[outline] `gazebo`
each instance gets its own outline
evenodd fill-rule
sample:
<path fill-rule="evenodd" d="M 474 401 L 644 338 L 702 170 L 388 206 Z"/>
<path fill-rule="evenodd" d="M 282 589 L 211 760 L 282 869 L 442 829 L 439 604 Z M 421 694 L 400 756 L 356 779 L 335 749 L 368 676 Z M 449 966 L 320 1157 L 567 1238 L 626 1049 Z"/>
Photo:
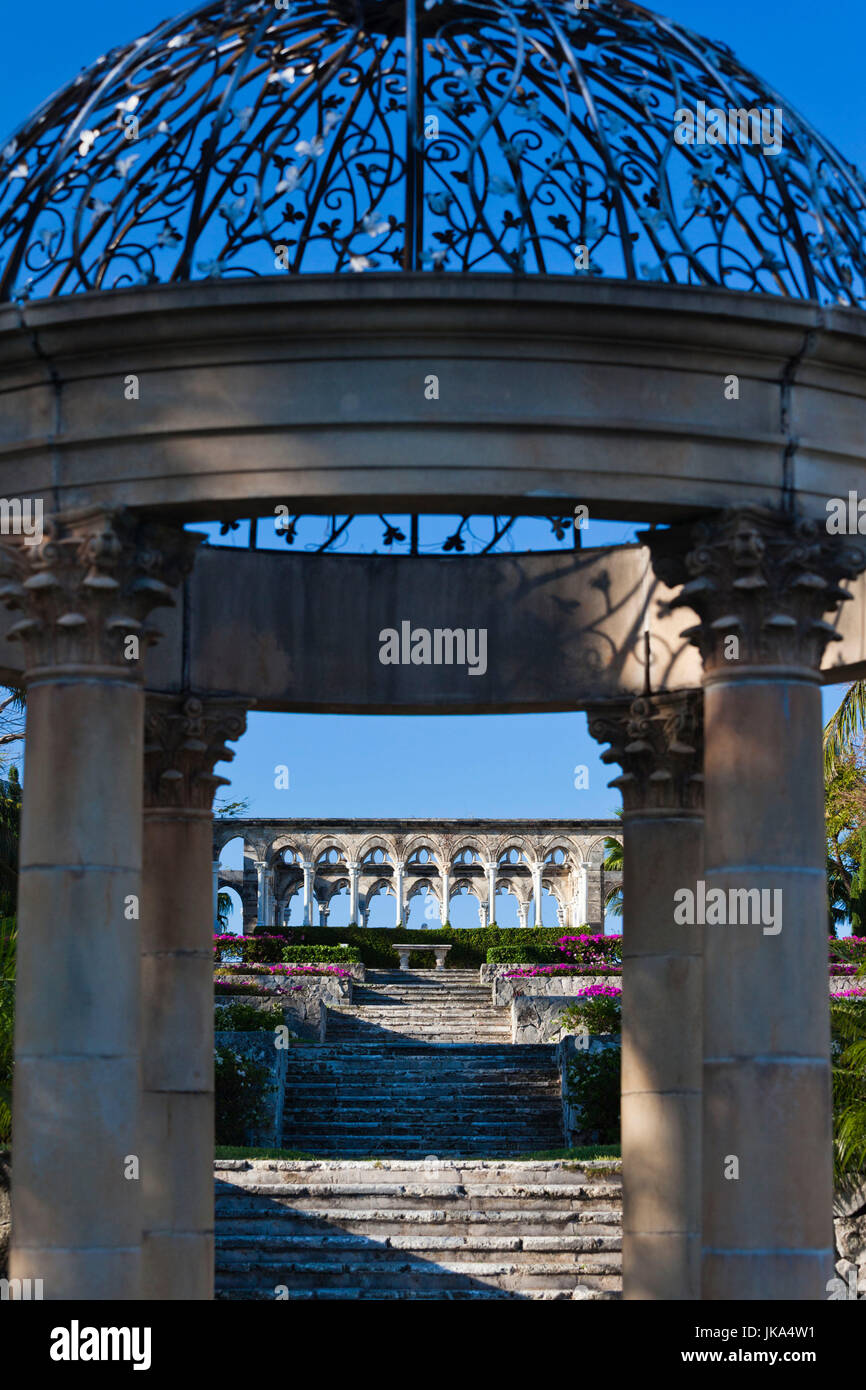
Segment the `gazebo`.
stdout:
<path fill-rule="evenodd" d="M 27 685 L 28 728 L 21 853 L 14 1115 L 12 1277 L 41 1277 L 47 1299 L 202 1299 L 212 1295 L 212 799 L 247 709 L 410 713 L 585 709 L 619 774 L 624 806 L 623 1256 L 627 1299 L 822 1299 L 833 1268 L 831 1126 L 820 684 L 866 671 L 865 540 L 827 525 L 828 504 L 857 492 L 866 440 L 866 189 L 856 169 L 729 50 L 625 0 L 426 0 L 212 0 L 93 63 L 8 140 L 0 161 L 0 488 L 3 494 L 2 679 Z M 195 524 L 270 517 L 288 544 L 278 550 L 204 545 Z M 586 516 L 646 522 L 644 544 L 583 550 L 580 521 Z M 502 549 L 514 517 L 545 518 L 573 547 L 528 553 Z M 382 517 L 384 554 L 340 553 L 352 518 Z M 292 548 L 300 518 L 331 517 L 330 538 L 310 552 Z M 413 659 L 414 633 L 451 633 L 451 660 Z M 485 667 L 458 660 L 457 634 L 485 632 Z M 382 636 L 409 623 L 403 658 L 382 661 Z M 473 517 L 494 514 L 490 545 L 466 546 Z"/>

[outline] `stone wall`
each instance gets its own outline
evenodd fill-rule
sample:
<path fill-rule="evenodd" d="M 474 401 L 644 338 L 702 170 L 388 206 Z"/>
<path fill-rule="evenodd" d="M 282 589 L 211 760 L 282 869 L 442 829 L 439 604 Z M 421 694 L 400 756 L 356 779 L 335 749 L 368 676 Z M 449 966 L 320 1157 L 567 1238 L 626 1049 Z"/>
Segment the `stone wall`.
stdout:
<path fill-rule="evenodd" d="M 557 1043 L 564 1037 L 560 1022 L 564 1007 L 579 1002 L 579 997 L 572 993 L 548 997 L 537 995 L 518 995 L 511 1002 L 512 1044 L 519 1045 Z"/>
<path fill-rule="evenodd" d="M 862 1182 L 854 1191 L 844 1194 L 837 1194 L 834 1206 L 835 1251 L 836 1257 L 836 1274 L 844 1286 L 837 1288 L 836 1293 L 839 1299 L 850 1299 L 854 1288 L 860 1301 L 866 1301 L 866 1182 Z"/>
<path fill-rule="evenodd" d="M 352 996 L 352 979 L 336 977 L 314 977 L 297 988 L 277 985 L 267 996 L 249 995 L 222 996 L 214 1001 L 216 1009 L 230 1002 L 249 1004 L 261 1009 L 267 1009 L 277 1002 L 282 1009 L 284 1021 L 291 1033 L 306 1041 L 321 1042 L 325 1039 L 328 1004 L 350 1003 Z M 262 977 L 238 975 L 237 980 L 259 982 Z"/>
<path fill-rule="evenodd" d="M 509 980 L 502 974 L 491 979 L 492 1001 L 494 1007 L 508 1007 L 516 997 L 561 998 L 565 996 L 573 996 L 593 984 L 621 985 L 621 975 L 580 975 L 566 974 L 555 976 L 540 976 Z"/>

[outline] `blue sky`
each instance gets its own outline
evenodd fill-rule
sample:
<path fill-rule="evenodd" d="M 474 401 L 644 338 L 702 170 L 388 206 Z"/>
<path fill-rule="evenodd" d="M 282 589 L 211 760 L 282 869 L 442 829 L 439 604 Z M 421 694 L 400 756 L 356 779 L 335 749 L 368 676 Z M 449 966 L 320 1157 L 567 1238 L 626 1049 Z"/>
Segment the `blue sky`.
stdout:
<path fill-rule="evenodd" d="M 232 797 L 249 798 L 251 814 L 271 816 L 416 816 L 595 817 L 612 815 L 620 800 L 606 785 L 612 773 L 599 762 L 597 746 L 589 740 L 583 715 L 568 714 L 535 716 L 411 718 L 253 715 L 230 772 Z M 725 42 L 832 140 L 844 155 L 866 169 L 866 123 L 863 116 L 862 54 L 866 48 L 866 7 L 847 0 L 730 0 L 714 7 L 694 0 L 667 0 L 659 9 L 670 18 Z M 17 126 L 34 107 L 106 49 L 131 40 L 164 19 L 191 7 L 160 0 L 120 4 L 115 0 L 75 0 L 75 5 L 54 2 L 40 14 L 37 28 L 30 6 L 7 4 L 3 20 L 2 81 L 0 85 L 0 139 Z M 289 790 L 275 790 L 273 768 L 280 762 L 290 768 Z M 575 790 L 573 769 L 580 763 L 589 766 L 589 789 Z M 835 707 L 841 691 L 826 691 L 827 711 Z"/>

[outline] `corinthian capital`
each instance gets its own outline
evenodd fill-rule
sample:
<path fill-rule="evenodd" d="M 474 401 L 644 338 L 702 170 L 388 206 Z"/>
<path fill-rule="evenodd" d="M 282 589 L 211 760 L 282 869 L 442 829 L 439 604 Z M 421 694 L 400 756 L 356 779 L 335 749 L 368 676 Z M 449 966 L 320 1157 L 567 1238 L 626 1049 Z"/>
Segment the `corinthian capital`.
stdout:
<path fill-rule="evenodd" d="M 187 693 L 179 696 L 147 694 L 145 720 L 145 806 L 152 808 L 174 807 L 210 812 L 217 787 L 227 784 L 228 779 L 214 774 L 216 762 L 233 760 L 234 752 L 226 746 L 226 739 L 237 740 L 246 729 L 246 705 L 235 700 L 212 697 L 201 698 Z"/>
<path fill-rule="evenodd" d="M 598 742 L 612 745 L 602 755 L 602 762 L 619 764 L 623 772 L 608 785 L 621 789 L 625 812 L 644 810 L 701 811 L 703 804 L 703 702 L 701 691 L 689 691 L 665 695 L 643 696 L 630 702 L 622 701 L 591 707 L 588 711 L 589 732 Z"/>
<path fill-rule="evenodd" d="M 6 635 L 23 643 L 27 671 L 45 667 L 92 665 L 116 667 L 132 678 L 140 675 L 143 651 L 159 637 L 146 621 L 155 607 L 174 603 L 173 590 L 191 568 L 200 538 L 177 527 L 142 520 L 128 512 L 92 508 L 46 518 L 42 540 L 29 545 L 24 537 L 3 536 L 0 546 L 0 600 L 22 615 Z"/>
<path fill-rule="evenodd" d="M 681 634 L 700 649 L 706 671 L 732 668 L 737 662 L 747 665 L 783 665 L 819 668 L 827 644 L 840 638 L 823 616 L 851 597 L 838 583 L 866 569 L 866 545 L 829 535 L 818 523 L 755 507 L 721 513 L 696 524 L 645 534 L 657 576 L 670 587 L 683 586 L 670 607 L 687 606 L 697 613 L 701 621 Z"/>

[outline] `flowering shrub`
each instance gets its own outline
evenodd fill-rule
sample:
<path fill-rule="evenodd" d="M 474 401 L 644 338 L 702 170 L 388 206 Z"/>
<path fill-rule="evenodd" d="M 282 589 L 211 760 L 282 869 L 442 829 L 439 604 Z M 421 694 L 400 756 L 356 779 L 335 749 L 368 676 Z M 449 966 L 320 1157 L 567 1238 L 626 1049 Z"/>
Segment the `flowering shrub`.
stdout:
<path fill-rule="evenodd" d="M 239 1055 L 230 1047 L 224 1045 L 214 1048 L 215 1085 L 215 1129 L 216 1143 L 222 1145 L 242 1145 L 248 1142 L 254 1129 L 263 1123 L 266 1116 L 270 1093 L 273 1088 L 268 1067 L 249 1058 Z"/>
<path fill-rule="evenodd" d="M 619 1033 L 621 1028 L 621 988 L 613 985 L 594 984 L 578 991 L 579 1002 L 567 1006 L 562 1012 L 561 1019 L 563 1029 L 568 1032 L 585 1031 L 591 1034 Z"/>
<path fill-rule="evenodd" d="M 216 997 L 231 995 L 250 995 L 267 996 L 271 992 L 265 985 L 228 979 L 215 978 L 214 985 L 214 993 Z"/>
<path fill-rule="evenodd" d="M 831 970 L 835 973 L 834 967 L 836 963 L 866 963 L 866 937 L 852 937 L 842 938 L 829 938 L 829 953 L 831 965 Z"/>
<path fill-rule="evenodd" d="M 620 976 L 622 972 L 622 965 L 611 965 L 599 968 L 570 965 L 549 965 L 520 967 L 506 973 L 504 978 L 513 979 L 539 977 L 576 976 L 584 975 L 599 976 Z"/>
<path fill-rule="evenodd" d="M 855 986 L 850 989 L 842 991 L 832 992 L 830 997 L 834 1000 L 845 999 L 866 999 L 866 986 Z"/>
<path fill-rule="evenodd" d="M 284 1023 L 283 1010 L 279 1004 L 274 1004 L 266 1008 L 260 1008 L 250 1004 L 232 1002 L 215 1008 L 215 1026 L 216 1030 L 253 1032 L 270 1031 Z"/>
<path fill-rule="evenodd" d="M 622 963 L 622 936 L 595 935 L 563 936 L 556 942 L 563 959 L 586 966 L 602 966 Z"/>
<path fill-rule="evenodd" d="M 312 976 L 331 976 L 339 978 L 349 978 L 352 972 L 347 968 L 330 965 L 275 965 L 231 963 L 219 966 L 215 973 L 217 978 L 226 978 L 236 974 L 245 975 L 251 974 L 275 977 Z"/>

